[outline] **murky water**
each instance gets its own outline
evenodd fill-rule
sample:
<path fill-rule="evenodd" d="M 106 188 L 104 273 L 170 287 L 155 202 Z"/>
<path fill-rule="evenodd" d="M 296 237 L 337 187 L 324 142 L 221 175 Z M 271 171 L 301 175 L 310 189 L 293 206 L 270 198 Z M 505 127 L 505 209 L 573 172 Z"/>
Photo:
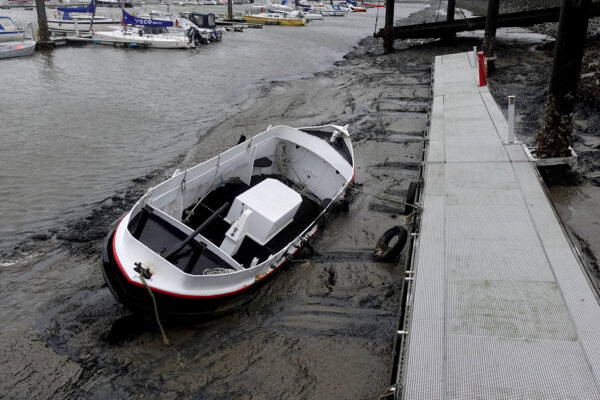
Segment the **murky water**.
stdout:
<path fill-rule="evenodd" d="M 343 18 L 329 18 L 325 21 L 315 21 L 303 28 L 273 27 L 246 30 L 242 33 L 227 32 L 223 42 L 188 51 L 129 49 L 116 49 L 108 46 L 92 45 L 58 48 L 51 52 L 37 52 L 30 57 L 3 60 L 0 64 L 0 172 L 0 201 L 1 205 L 0 248 L 14 244 L 30 234 L 44 232 L 56 224 L 88 212 L 92 204 L 121 190 L 132 180 L 186 152 L 211 126 L 235 113 L 257 95 L 263 82 L 306 76 L 325 69 L 348 52 L 357 41 L 373 32 L 378 15 L 376 9 L 365 13 L 355 13 Z M 22 22 L 36 20 L 35 11 L 10 9 L 2 12 Z M 118 10 L 100 8 L 97 14 L 115 17 Z M 196 7 L 201 11 L 224 12 L 225 7 Z M 409 4 L 398 9 L 399 16 L 416 10 Z M 184 8 L 171 7 L 170 12 L 176 12 Z M 234 12 L 241 12 L 241 6 L 234 6 Z M 381 27 L 384 13 L 379 13 Z"/>

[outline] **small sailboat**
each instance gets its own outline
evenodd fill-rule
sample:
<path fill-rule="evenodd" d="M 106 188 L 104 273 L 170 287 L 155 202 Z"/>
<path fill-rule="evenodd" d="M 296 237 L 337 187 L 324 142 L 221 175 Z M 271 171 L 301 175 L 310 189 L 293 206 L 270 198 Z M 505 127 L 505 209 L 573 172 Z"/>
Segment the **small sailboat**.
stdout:
<path fill-rule="evenodd" d="M 123 9 L 123 28 L 118 30 L 97 32 L 93 31 L 92 36 L 95 41 L 101 44 L 109 44 L 118 46 L 135 47 L 142 47 L 168 49 L 187 49 L 195 47 L 195 42 L 181 32 L 170 32 L 168 28 L 173 27 L 174 22 L 167 20 L 163 20 L 144 18 L 133 16 L 128 13 Z"/>
<path fill-rule="evenodd" d="M 133 309 L 152 310 L 152 301 L 146 290 L 151 290 L 160 311 L 172 314 L 201 314 L 207 312 L 216 299 L 233 296 L 256 286 L 276 271 L 311 238 L 316 234 L 333 205 L 345 198 L 345 192 L 354 177 L 354 155 L 347 127 L 327 125 L 295 129 L 287 126 L 273 127 L 188 170 L 175 172 L 171 178 L 149 190 L 122 219 L 106 239 L 103 255 L 104 278 L 113 294 L 120 302 Z"/>
<path fill-rule="evenodd" d="M 47 19 L 48 27 L 51 31 L 56 32 L 70 33 L 77 32 L 85 34 L 89 34 L 92 27 L 95 31 L 114 30 L 119 28 L 120 21 L 101 16 L 95 15 L 97 0 L 91 0 L 88 6 L 84 7 L 58 7 L 57 11 L 61 13 Z"/>

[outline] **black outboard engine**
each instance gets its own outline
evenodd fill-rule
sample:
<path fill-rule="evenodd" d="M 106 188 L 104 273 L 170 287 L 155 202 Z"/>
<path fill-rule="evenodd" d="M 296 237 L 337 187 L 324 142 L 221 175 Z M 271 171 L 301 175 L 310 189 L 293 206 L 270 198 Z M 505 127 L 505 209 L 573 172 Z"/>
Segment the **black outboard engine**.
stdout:
<path fill-rule="evenodd" d="M 196 45 L 201 44 L 203 45 L 208 43 L 208 40 L 204 38 L 196 28 L 192 27 L 190 27 L 187 32 L 187 36 L 189 39 L 191 43 L 192 39 Z"/>

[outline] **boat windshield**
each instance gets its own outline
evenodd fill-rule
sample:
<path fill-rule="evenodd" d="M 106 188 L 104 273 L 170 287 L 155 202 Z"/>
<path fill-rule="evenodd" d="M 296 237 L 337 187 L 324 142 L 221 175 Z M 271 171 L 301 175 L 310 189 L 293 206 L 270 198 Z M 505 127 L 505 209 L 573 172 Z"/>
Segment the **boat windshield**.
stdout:
<path fill-rule="evenodd" d="M 9 17 L 0 17 L 0 31 L 7 32 L 15 32 L 19 30 L 14 23 Z"/>
<path fill-rule="evenodd" d="M 144 26 L 143 29 L 144 33 L 147 34 L 163 34 L 168 33 L 168 30 L 166 28 L 162 27 L 156 27 Z"/>

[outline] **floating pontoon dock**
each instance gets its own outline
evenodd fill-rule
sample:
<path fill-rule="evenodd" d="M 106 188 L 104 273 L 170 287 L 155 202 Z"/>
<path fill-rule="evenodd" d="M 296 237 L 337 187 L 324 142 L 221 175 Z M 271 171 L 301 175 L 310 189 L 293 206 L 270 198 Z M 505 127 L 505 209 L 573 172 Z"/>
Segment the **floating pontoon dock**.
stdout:
<path fill-rule="evenodd" d="M 397 377 L 397 396 L 403 399 L 600 399 L 600 308 L 596 293 L 548 198 L 539 175 L 520 144 L 507 143 L 507 121 L 486 87 L 478 87 L 477 69 L 472 52 L 435 57 L 433 96 L 428 145 L 424 170 L 424 190 L 420 200 L 424 208 L 413 263 L 414 271 L 410 282 L 404 321 Z"/>

